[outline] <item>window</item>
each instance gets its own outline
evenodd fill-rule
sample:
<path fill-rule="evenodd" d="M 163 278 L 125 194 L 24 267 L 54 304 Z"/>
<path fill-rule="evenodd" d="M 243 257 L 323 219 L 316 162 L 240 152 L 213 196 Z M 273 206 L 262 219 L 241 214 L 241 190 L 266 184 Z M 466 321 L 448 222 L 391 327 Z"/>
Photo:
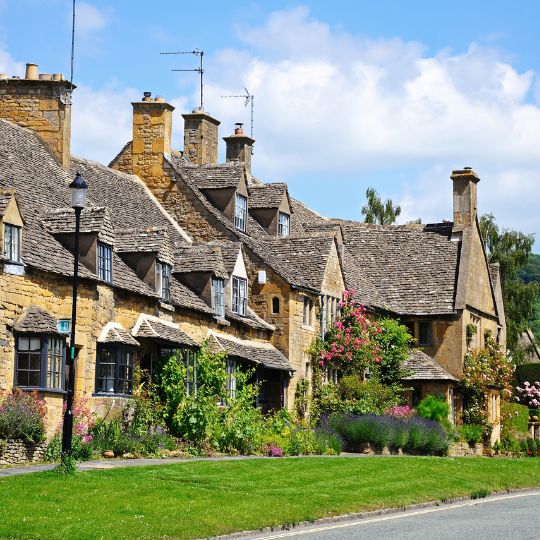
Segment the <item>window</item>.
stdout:
<path fill-rule="evenodd" d="M 219 317 L 223 318 L 225 314 L 224 309 L 224 283 L 222 279 L 216 278 L 212 278 L 212 307 L 215 313 Z"/>
<path fill-rule="evenodd" d="M 104 281 L 112 284 L 112 248 L 106 244 L 98 243 L 98 277 Z"/>
<path fill-rule="evenodd" d="M 418 338 L 418 344 L 421 346 L 432 346 L 432 321 L 419 321 L 418 326 L 419 333 Z"/>
<path fill-rule="evenodd" d="M 121 394 L 128 395 L 132 394 L 134 361 L 135 353 L 132 348 L 120 347 L 104 347 L 97 350 L 97 365 L 96 376 L 97 380 L 96 389 L 97 393 Z"/>
<path fill-rule="evenodd" d="M 414 321 L 406 321 L 402 323 L 407 329 L 411 337 L 415 338 L 415 326 Z"/>
<path fill-rule="evenodd" d="M 156 265 L 156 290 L 161 296 L 164 301 L 169 302 L 170 300 L 170 286 L 171 266 L 165 263 L 157 262 Z"/>
<path fill-rule="evenodd" d="M 309 297 L 305 296 L 303 298 L 303 324 L 307 326 L 311 326 L 312 324 L 312 314 L 313 302 Z"/>
<path fill-rule="evenodd" d="M 232 311 L 241 315 L 246 315 L 247 297 L 247 280 L 233 276 L 232 290 L 233 294 L 232 299 Z"/>
<path fill-rule="evenodd" d="M 16 262 L 20 262 L 20 228 L 16 226 L 8 224 L 4 224 L 4 257 L 9 261 Z"/>
<path fill-rule="evenodd" d="M 65 351 L 65 339 L 49 336 L 37 336 L 19 336 L 16 340 L 16 385 L 25 388 L 36 388 L 63 389 L 64 381 Z"/>
<path fill-rule="evenodd" d="M 272 300 L 272 314 L 279 314 L 280 306 L 280 302 L 278 297 L 274 297 Z"/>
<path fill-rule="evenodd" d="M 236 380 L 237 362 L 235 359 L 227 358 L 226 363 L 226 372 L 227 374 L 226 389 L 227 396 L 225 397 L 234 399 L 236 396 Z"/>
<path fill-rule="evenodd" d="M 184 363 L 186 370 L 186 395 L 197 395 L 197 352 L 190 349 L 180 348 L 162 348 L 160 350 L 160 358 L 163 364 L 172 357 L 175 357 L 178 362 Z"/>
<path fill-rule="evenodd" d="M 290 217 L 289 215 L 285 213 L 279 212 L 278 225 L 278 235 L 281 237 L 285 237 L 289 235 L 290 223 Z"/>
<path fill-rule="evenodd" d="M 240 194 L 236 194 L 235 217 L 235 227 L 241 231 L 245 231 L 246 229 L 247 201 L 247 198 Z"/>

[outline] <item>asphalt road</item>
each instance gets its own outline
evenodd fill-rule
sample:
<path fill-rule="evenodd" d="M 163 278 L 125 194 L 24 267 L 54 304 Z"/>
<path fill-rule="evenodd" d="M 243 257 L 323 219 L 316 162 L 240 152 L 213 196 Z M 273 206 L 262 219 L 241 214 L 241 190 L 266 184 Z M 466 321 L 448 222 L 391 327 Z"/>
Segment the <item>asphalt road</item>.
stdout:
<path fill-rule="evenodd" d="M 491 539 L 518 540 L 538 539 L 540 526 L 540 490 L 531 492 L 517 493 L 474 500 L 404 512 L 398 512 L 354 521 L 338 522 L 317 526 L 301 527 L 288 531 L 261 534 L 248 537 L 253 539 L 268 540 L 294 538 L 301 540 L 316 540 L 390 539 L 397 540 L 446 540 Z"/>

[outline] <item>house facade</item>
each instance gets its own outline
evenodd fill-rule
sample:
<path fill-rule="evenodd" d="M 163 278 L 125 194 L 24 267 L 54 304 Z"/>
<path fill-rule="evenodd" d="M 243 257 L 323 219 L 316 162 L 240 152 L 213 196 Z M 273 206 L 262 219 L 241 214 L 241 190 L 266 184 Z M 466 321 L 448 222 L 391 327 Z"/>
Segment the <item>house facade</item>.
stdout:
<path fill-rule="evenodd" d="M 320 216 L 289 195 L 286 183 L 265 183 L 251 174 L 253 140 L 238 126 L 225 138 L 227 163 L 218 163 L 219 121 L 199 109 L 184 115 L 184 151 L 172 148 L 173 105 L 146 92 L 140 101 L 133 102 L 133 137 L 107 166 L 70 155 L 70 94 L 74 89 L 58 75 L 51 80 L 36 79 L 31 68 L 24 79 L 0 79 L 0 238 L 4 247 L 0 261 L 0 392 L 16 387 L 38 391 L 47 402 L 51 432 L 61 423 L 64 363 L 71 319 L 74 236 L 74 213 L 70 206 L 68 185 L 78 172 L 89 184 L 88 203 L 81 216 L 81 248 L 76 347 L 77 351 L 76 396 L 86 398 L 93 409 L 105 419 L 117 415 L 131 395 L 136 366 L 152 372 L 173 353 L 183 360 L 193 374 L 197 351 L 205 341 L 211 349 L 228 354 L 229 390 L 234 393 L 235 370 L 248 365 L 261 389 L 256 404 L 266 411 L 293 406 L 299 381 L 311 378 L 308 346 L 334 323 L 344 288 L 352 288 L 371 311 L 399 317 L 410 328 L 419 348 L 408 361 L 411 404 L 430 393 L 443 393 L 451 404 L 454 420 L 459 420 L 460 403 L 455 388 L 462 373 L 468 325 L 475 325 L 479 347 L 486 329 L 505 343 L 504 311 L 497 267 L 489 267 L 482 248 L 476 212 L 478 176 L 471 170 L 453 171 L 454 222 L 441 224 L 382 227 Z M 186 383 L 194 391 L 195 377 Z"/>

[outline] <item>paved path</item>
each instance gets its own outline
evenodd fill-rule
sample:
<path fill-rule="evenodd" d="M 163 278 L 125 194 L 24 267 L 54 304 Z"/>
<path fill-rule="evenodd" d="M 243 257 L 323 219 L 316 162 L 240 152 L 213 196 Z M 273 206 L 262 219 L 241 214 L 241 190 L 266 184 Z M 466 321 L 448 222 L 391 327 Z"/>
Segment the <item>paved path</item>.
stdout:
<path fill-rule="evenodd" d="M 538 513 L 540 502 L 540 490 L 534 490 L 454 503 L 450 504 L 406 511 L 397 511 L 393 513 L 361 519 L 300 527 L 287 531 L 242 536 L 247 539 L 270 540 L 293 538 L 300 540 L 336 540 L 381 539 L 418 540 L 426 539 L 441 540 L 472 539 L 507 540 L 511 538 L 522 540 L 537 539 L 540 520 Z"/>
<path fill-rule="evenodd" d="M 376 457 L 363 454 L 343 453 L 338 456 L 321 456 L 317 455 L 309 456 L 292 456 L 284 458 L 273 458 L 262 456 L 231 456 L 188 458 L 146 458 L 126 460 L 112 459 L 93 460 L 79 463 L 77 468 L 81 471 L 100 470 L 129 467 L 161 465 L 167 465 L 177 463 L 185 463 L 199 461 L 229 461 L 263 459 L 284 459 L 313 458 Z M 0 468 L 0 478 L 18 475 L 47 471 L 55 468 L 57 464 L 30 464 L 25 466 L 15 467 Z"/>

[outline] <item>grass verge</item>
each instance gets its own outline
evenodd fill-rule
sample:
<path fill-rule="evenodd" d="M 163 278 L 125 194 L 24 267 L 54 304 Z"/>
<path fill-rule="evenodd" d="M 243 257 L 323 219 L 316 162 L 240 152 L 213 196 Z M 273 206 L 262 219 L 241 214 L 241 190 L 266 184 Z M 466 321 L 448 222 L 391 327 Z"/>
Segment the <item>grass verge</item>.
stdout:
<path fill-rule="evenodd" d="M 540 485 L 540 463 L 535 459 L 439 458 L 406 457 L 402 458 L 318 458 L 179 463 L 168 465 L 87 472 L 64 478 L 50 471 L 0 479 L 0 538 L 76 539 L 198 538 L 355 512 L 402 506 L 427 501 Z"/>

